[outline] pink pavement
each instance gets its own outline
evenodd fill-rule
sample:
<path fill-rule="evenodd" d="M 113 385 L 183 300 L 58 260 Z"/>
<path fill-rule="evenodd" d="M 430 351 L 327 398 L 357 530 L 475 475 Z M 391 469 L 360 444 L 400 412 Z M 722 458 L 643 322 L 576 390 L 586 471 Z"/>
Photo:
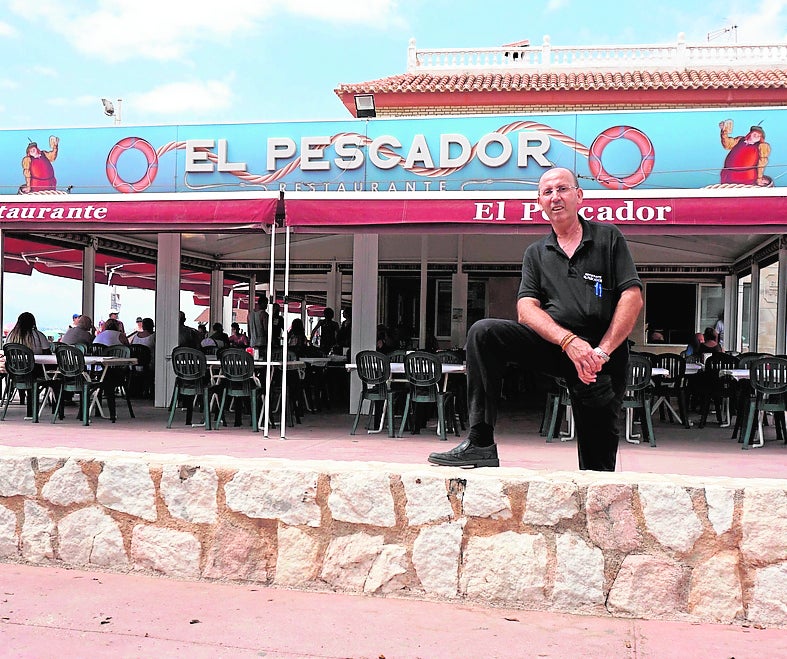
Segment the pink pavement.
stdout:
<path fill-rule="evenodd" d="M 4 657 L 131 657 L 148 656 L 231 657 L 429 657 L 689 657 L 701 659 L 787 656 L 787 630 L 747 628 L 734 626 L 594 617 L 494 608 L 474 605 L 274 589 L 252 585 L 180 581 L 139 575 L 91 572 L 0 563 L 0 654 Z"/>
<path fill-rule="evenodd" d="M 190 656 L 351 657 L 675 657 L 787 657 L 787 630 L 704 624 L 591 617 L 487 607 L 455 603 L 282 590 L 253 585 L 182 581 L 131 574 L 88 572 L 0 563 L 0 657 L 127 656 L 172 656 L 188 651 Z M 194 455 L 389 462 L 425 464 L 428 453 L 452 447 L 459 439 L 440 442 L 432 429 L 395 439 L 365 433 L 349 436 L 352 417 L 345 413 L 309 414 L 281 440 L 278 427 L 266 438 L 247 427 L 210 431 L 184 426 L 182 411 L 170 431 L 165 428 L 167 413 L 142 401 L 135 401 L 136 419 L 129 419 L 121 405 L 117 424 L 98 418 L 86 429 L 73 418 L 75 408 L 68 408 L 66 420 L 53 425 L 47 412 L 39 425 L 23 420 L 24 407 L 13 404 L 0 428 L 0 445 L 23 447 L 67 447 L 101 451 L 111 450 Z M 657 448 L 620 442 L 618 471 L 783 479 L 787 473 L 787 446 L 774 440 L 774 427 L 767 427 L 765 447 L 744 452 L 726 429 L 713 422 L 702 430 L 656 421 Z M 551 470 L 576 470 L 575 442 L 546 443 L 538 434 L 539 410 L 506 410 L 497 431 L 502 466 Z"/>

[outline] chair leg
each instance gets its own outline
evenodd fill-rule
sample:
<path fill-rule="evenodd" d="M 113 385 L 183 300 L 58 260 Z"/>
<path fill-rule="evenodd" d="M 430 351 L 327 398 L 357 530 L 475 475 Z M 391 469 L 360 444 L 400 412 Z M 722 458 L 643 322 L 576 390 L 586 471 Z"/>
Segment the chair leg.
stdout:
<path fill-rule="evenodd" d="M 259 432 L 258 422 L 257 405 L 256 392 L 252 391 L 250 398 L 251 416 L 251 420 L 252 428 L 253 432 Z"/>
<path fill-rule="evenodd" d="M 445 412 L 445 397 L 438 395 L 436 403 L 437 408 L 439 437 L 442 442 L 447 440 Z"/>
<path fill-rule="evenodd" d="M 90 396 L 88 386 L 86 382 L 82 387 L 81 397 L 80 404 L 82 411 L 82 421 L 84 426 L 88 426 L 90 422 L 89 421 L 89 414 Z"/>
<path fill-rule="evenodd" d="M 650 406 L 650 401 L 646 398 L 644 402 L 645 422 L 651 447 L 656 447 L 655 435 L 652 423 L 651 413 Z"/>
<path fill-rule="evenodd" d="M 750 439 L 753 429 L 753 427 L 757 413 L 756 406 L 756 401 L 752 400 L 751 399 L 746 417 L 746 424 L 743 436 L 743 444 L 742 449 L 747 451 L 750 447 Z"/>
<path fill-rule="evenodd" d="M 411 399 L 408 394 L 406 401 L 401 425 L 399 429 L 398 436 L 402 437 L 410 412 L 410 407 Z"/>
<path fill-rule="evenodd" d="M 359 421 L 364 400 L 365 400 L 363 396 L 361 396 L 358 405 L 350 435 L 355 435 Z"/>
<path fill-rule="evenodd" d="M 210 405 L 210 391 L 206 386 L 203 391 L 203 400 L 205 427 L 207 431 L 211 431 Z"/>
<path fill-rule="evenodd" d="M 177 385 L 174 387 L 170 404 L 170 412 L 166 428 L 171 428 L 177 405 L 179 393 L 179 389 Z M 59 398 L 58 400 L 58 406 L 59 404 Z"/>
<path fill-rule="evenodd" d="M 226 399 L 226 389 L 223 389 L 221 398 L 215 426 L 217 430 L 219 425 L 223 420 L 224 411 Z"/>
<path fill-rule="evenodd" d="M 54 411 L 53 409 L 53 415 L 51 423 L 54 424 L 62 412 L 62 401 L 63 387 L 61 382 L 59 389 Z"/>
<path fill-rule="evenodd" d="M 6 384 L 5 402 L 3 411 L 2 416 L 2 420 L 5 420 L 6 415 L 9 404 L 14 391 L 14 384 L 10 379 Z"/>
<path fill-rule="evenodd" d="M 394 414 L 393 410 L 394 408 L 393 395 L 390 391 L 386 394 L 387 414 L 388 436 L 391 437 L 395 437 L 394 420 Z"/>

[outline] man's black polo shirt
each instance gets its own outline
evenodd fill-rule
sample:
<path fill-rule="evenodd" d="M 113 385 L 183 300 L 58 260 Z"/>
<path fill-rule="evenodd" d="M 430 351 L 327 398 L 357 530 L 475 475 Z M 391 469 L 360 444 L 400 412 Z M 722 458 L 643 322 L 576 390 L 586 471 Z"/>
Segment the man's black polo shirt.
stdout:
<path fill-rule="evenodd" d="M 523 257 L 522 274 L 518 298 L 529 297 L 540 300 L 542 309 L 560 325 L 572 331 L 596 346 L 609 326 L 621 292 L 632 286 L 643 288 L 626 241 L 619 229 L 611 224 L 590 222 L 580 217 L 583 230 L 582 240 L 570 260 L 559 246 L 554 231 L 527 248 Z"/>

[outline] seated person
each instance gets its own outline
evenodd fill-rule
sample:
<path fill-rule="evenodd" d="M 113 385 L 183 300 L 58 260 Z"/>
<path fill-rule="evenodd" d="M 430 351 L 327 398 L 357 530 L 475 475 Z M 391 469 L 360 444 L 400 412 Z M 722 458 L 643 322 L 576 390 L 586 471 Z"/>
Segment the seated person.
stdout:
<path fill-rule="evenodd" d="M 722 352 L 724 351 L 718 341 L 718 337 L 716 331 L 713 327 L 706 327 L 703 333 L 703 342 L 700 347 L 699 354 Z"/>
<path fill-rule="evenodd" d="M 696 332 L 692 337 L 686 347 L 685 352 L 686 356 L 698 355 L 701 351 L 701 347 L 704 342 L 704 334 L 700 332 Z"/>
<path fill-rule="evenodd" d="M 302 357 L 307 352 L 308 340 L 306 336 L 305 330 L 303 322 L 300 318 L 295 318 L 292 322 L 290 330 L 288 334 L 288 350 L 294 352 L 297 358 Z"/>
<path fill-rule="evenodd" d="M 248 336 L 241 331 L 238 323 L 234 321 L 231 325 L 231 333 L 229 336 L 229 342 L 230 346 L 244 349 L 249 346 Z"/>
<path fill-rule="evenodd" d="M 81 344 L 86 345 L 93 344 L 94 336 L 92 319 L 88 316 L 82 314 L 76 321 L 74 325 L 68 329 L 61 339 L 61 343 L 72 345 Z"/>
<path fill-rule="evenodd" d="M 224 331 L 221 323 L 218 322 L 213 324 L 211 333 L 208 338 L 213 340 L 217 348 L 226 347 L 230 345 L 230 340 L 228 335 Z"/>
<path fill-rule="evenodd" d="M 114 318 L 110 318 L 105 322 L 103 330 L 97 335 L 93 341 L 94 344 L 100 344 L 105 346 L 122 345 L 129 345 L 128 339 L 122 330 L 119 321 Z"/>

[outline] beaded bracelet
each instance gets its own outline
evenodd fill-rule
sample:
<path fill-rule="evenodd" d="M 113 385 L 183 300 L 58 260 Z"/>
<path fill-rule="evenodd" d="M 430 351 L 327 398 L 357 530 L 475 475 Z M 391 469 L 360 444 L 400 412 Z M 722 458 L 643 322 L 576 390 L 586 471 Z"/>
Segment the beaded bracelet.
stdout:
<path fill-rule="evenodd" d="M 568 332 L 563 338 L 560 343 L 560 348 L 564 353 L 568 346 L 577 336 L 577 335 L 571 332 Z"/>

